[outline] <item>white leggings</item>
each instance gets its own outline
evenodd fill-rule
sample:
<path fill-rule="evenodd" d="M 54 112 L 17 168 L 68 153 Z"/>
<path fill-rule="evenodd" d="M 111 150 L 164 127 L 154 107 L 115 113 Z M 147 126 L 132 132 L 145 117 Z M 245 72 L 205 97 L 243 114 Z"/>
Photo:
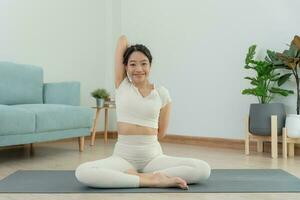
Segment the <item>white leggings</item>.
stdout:
<path fill-rule="evenodd" d="M 126 173 L 128 169 L 134 169 L 141 173 L 162 172 L 169 176 L 175 177 L 173 176 L 179 177 L 187 181 L 188 184 L 197 183 L 209 178 L 211 169 L 209 165 L 204 161 L 198 159 L 178 157 L 164 155 L 156 135 L 119 135 L 114 150 L 113 155 L 107 158 L 99 160 L 87 162 L 80 165 L 77 167 L 75 174 L 78 181 L 90 187 L 105 188 L 128 188 L 139 187 L 139 176 Z"/>

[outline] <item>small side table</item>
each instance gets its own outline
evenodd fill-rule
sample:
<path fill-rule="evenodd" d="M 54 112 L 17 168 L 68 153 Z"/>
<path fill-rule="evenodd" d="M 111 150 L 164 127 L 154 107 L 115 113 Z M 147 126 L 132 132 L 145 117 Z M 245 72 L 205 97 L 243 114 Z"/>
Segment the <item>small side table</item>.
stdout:
<path fill-rule="evenodd" d="M 108 122 L 109 122 L 108 114 L 108 110 L 111 109 L 115 109 L 115 106 L 110 107 L 106 106 L 104 107 L 91 107 L 96 109 L 96 114 L 93 125 L 91 136 L 91 144 L 89 145 L 93 146 L 95 142 L 95 138 L 96 134 L 97 125 L 99 117 L 100 110 L 103 109 L 104 109 L 105 113 L 104 128 L 104 140 L 106 144 L 108 142 L 107 137 Z"/>

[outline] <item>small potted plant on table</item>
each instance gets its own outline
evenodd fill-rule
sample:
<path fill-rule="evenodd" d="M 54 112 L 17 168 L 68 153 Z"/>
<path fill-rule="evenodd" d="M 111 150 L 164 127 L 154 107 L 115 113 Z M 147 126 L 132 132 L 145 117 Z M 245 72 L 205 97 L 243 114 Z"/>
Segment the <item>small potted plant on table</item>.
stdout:
<path fill-rule="evenodd" d="M 105 100 L 111 95 L 107 92 L 107 90 L 102 88 L 101 89 L 97 89 L 92 92 L 91 95 L 96 99 L 96 103 L 97 107 L 104 107 Z"/>

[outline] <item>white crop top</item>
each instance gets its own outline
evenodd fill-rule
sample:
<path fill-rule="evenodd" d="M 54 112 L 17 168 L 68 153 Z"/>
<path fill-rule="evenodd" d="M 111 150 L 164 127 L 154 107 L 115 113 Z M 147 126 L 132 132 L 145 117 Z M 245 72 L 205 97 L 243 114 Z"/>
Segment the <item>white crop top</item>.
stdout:
<path fill-rule="evenodd" d="M 166 105 L 167 103 L 172 102 L 168 91 L 164 86 L 156 87 L 154 84 L 154 88 L 148 96 L 144 97 L 142 96 L 137 87 L 132 84 L 127 77 L 121 82 L 115 93 L 116 106 L 117 122 L 123 122 L 145 126 L 153 128 L 158 128 L 158 124 L 160 109 Z"/>

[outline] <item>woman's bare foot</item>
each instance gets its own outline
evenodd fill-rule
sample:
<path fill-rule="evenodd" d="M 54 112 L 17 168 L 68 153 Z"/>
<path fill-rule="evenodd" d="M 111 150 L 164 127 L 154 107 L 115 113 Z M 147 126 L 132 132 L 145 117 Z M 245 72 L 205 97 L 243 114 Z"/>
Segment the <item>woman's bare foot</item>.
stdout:
<path fill-rule="evenodd" d="M 187 185 L 186 181 L 179 177 L 170 177 L 166 175 L 163 173 L 158 172 L 154 174 L 153 175 L 152 180 L 153 178 L 154 187 L 177 187 L 183 189 L 188 189 L 188 185 Z"/>
<path fill-rule="evenodd" d="M 165 174 L 160 172 L 154 173 L 139 173 L 134 169 L 131 169 L 127 170 L 128 175 L 129 174 L 136 175 L 140 177 L 140 186 L 143 187 L 157 187 L 162 188 L 173 187 L 177 187 L 183 189 L 188 189 L 188 185 L 187 185 L 186 181 L 179 177 L 170 177 Z"/>

